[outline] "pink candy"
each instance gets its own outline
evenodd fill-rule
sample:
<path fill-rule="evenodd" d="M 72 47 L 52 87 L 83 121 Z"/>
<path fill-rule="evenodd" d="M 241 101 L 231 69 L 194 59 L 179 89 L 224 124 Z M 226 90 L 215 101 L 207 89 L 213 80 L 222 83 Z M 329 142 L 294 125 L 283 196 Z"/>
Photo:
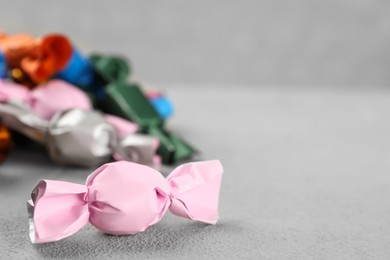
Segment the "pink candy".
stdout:
<path fill-rule="evenodd" d="M 30 224 L 30 237 L 33 243 L 45 243 L 59 240 L 72 235 L 89 222 L 103 232 L 115 235 L 122 235 L 135 234 L 143 231 L 160 220 L 168 208 L 174 214 L 186 218 L 212 224 L 216 223 L 218 216 L 218 198 L 223 169 L 218 160 L 184 164 L 175 169 L 166 179 L 157 171 L 146 166 L 124 161 L 105 164 L 92 173 L 88 178 L 85 185 L 49 180 L 41 180 L 32 193 L 32 198 L 29 202 Z"/>
<path fill-rule="evenodd" d="M 83 91 L 61 80 L 52 80 L 30 91 L 25 87 L 21 85 L 3 80 L 0 80 L 0 101 L 7 103 L 10 100 L 17 100 L 29 106 L 31 110 L 43 119 L 50 120 L 53 115 L 57 113 L 71 108 L 78 108 L 88 110 L 93 109 L 88 98 Z"/>

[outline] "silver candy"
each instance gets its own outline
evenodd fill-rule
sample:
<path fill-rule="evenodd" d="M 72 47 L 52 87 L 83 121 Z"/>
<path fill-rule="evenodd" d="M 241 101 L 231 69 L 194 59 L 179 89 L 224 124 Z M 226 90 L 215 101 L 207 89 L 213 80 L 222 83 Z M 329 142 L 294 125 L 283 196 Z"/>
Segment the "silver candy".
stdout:
<path fill-rule="evenodd" d="M 47 143 L 46 143 L 50 157 L 55 161 L 61 163 L 89 167 L 99 165 L 109 160 L 113 150 L 116 145 L 116 133 L 114 127 L 105 120 L 101 113 L 94 111 L 89 111 L 78 109 L 71 109 L 59 113 L 54 116 L 51 121 L 48 128 Z"/>
<path fill-rule="evenodd" d="M 125 160 L 154 167 L 154 161 L 153 159 L 155 155 L 154 146 L 155 138 L 146 135 L 138 134 L 129 134 L 122 139 L 118 144 L 115 150 L 114 158 L 118 160 Z"/>
<path fill-rule="evenodd" d="M 11 129 L 21 133 L 25 135 L 33 140 L 41 143 L 45 142 L 45 135 L 47 127 L 49 123 L 32 112 L 30 108 L 21 102 L 15 100 L 11 100 L 7 103 L 0 103 L 0 116 L 4 124 Z"/>

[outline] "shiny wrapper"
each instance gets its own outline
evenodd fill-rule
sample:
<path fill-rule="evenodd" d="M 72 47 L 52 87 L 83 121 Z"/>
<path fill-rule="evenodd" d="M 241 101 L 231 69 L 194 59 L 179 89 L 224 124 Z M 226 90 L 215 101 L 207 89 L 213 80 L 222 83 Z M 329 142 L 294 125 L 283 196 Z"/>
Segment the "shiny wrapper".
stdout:
<path fill-rule="evenodd" d="M 158 138 L 160 142 L 158 153 L 161 157 L 164 163 L 169 164 L 174 164 L 180 161 L 185 160 L 193 156 L 196 152 L 193 147 L 181 138 L 170 132 L 164 129 L 164 121 L 143 93 L 138 85 L 124 82 L 115 82 L 108 85 L 105 89 L 105 94 L 98 104 L 98 108 L 108 113 L 131 120 L 139 125 L 142 132 Z"/>
<path fill-rule="evenodd" d="M 84 56 L 79 52 L 77 48 L 73 47 L 72 55 L 66 67 L 56 75 L 56 77 L 67 81 L 77 86 L 85 88 L 93 84 L 94 76 L 94 72 L 91 64 L 88 58 Z"/>
<path fill-rule="evenodd" d="M 9 100 L 8 103 L 0 103 L 0 116 L 4 125 L 11 129 L 21 133 L 33 140 L 42 143 L 45 141 L 45 133 L 48 125 L 47 121 L 34 114 L 28 106 L 18 101 L 14 100 Z"/>
<path fill-rule="evenodd" d="M 0 48 L 3 52 L 9 68 L 16 69 L 20 69 L 20 72 L 26 73 L 31 80 L 36 83 L 42 83 L 61 70 L 66 66 L 72 54 L 72 48 L 69 41 L 65 36 L 58 34 L 49 34 L 39 38 L 35 38 L 28 34 L 4 35 L 0 35 Z"/>
<path fill-rule="evenodd" d="M 98 165 L 108 161 L 116 144 L 116 134 L 113 126 L 107 122 L 99 112 L 93 111 L 89 111 L 78 109 L 71 109 L 58 114 L 52 119 L 48 128 L 47 146 L 50 157 L 55 161 L 61 163 L 88 167 Z"/>
<path fill-rule="evenodd" d="M 93 54 L 90 56 L 90 60 L 96 73 L 105 81 L 105 85 L 111 82 L 121 81 L 125 81 L 130 75 L 131 69 L 127 61 L 124 57 L 117 56 L 113 56 L 97 54 Z"/>
<path fill-rule="evenodd" d="M 158 168 L 158 165 L 156 165 L 155 155 L 155 151 L 158 145 L 158 140 L 150 136 L 139 134 L 130 134 L 121 139 L 118 144 L 113 155 L 116 160 L 124 160 L 150 166 L 151 167 Z"/>

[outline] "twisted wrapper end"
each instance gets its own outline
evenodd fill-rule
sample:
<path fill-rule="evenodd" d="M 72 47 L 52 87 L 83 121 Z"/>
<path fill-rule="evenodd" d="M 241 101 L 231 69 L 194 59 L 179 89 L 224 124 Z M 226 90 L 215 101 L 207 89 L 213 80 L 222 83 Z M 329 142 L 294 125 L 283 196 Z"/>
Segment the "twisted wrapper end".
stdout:
<path fill-rule="evenodd" d="M 30 238 L 33 243 L 46 243 L 60 240 L 75 233 L 88 223 L 89 214 L 87 202 L 85 200 L 87 192 L 86 186 L 82 185 L 58 181 L 41 180 L 37 185 L 32 192 L 31 199 L 27 203 L 29 218 L 29 222 Z"/>
<path fill-rule="evenodd" d="M 48 34 L 41 38 L 36 40 L 35 51 L 21 60 L 21 68 L 37 83 L 41 83 L 48 79 L 56 73 L 65 68 L 72 55 L 72 47 L 69 40 L 65 36 L 58 34 Z"/>
<path fill-rule="evenodd" d="M 220 186 L 223 172 L 222 164 L 217 160 L 211 160 L 209 161 L 197 162 L 185 164 L 178 167 L 166 178 L 171 188 L 171 194 L 172 198 L 170 210 L 173 214 L 186 218 L 210 224 L 216 224 L 218 217 L 218 206 Z"/>

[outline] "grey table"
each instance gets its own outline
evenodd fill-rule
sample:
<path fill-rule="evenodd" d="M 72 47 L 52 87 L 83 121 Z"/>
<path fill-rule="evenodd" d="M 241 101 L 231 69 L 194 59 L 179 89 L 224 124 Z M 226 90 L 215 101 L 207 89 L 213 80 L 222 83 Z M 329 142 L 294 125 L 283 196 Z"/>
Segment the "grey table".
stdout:
<path fill-rule="evenodd" d="M 0 167 L 0 257 L 6 259 L 72 258 L 91 259 L 140 259 L 147 258 L 172 259 L 390 259 L 390 253 L 390 92 L 385 89 L 330 89 L 252 88 L 240 86 L 226 90 L 223 86 L 170 86 L 168 93 L 176 105 L 177 111 L 175 118 L 169 122 L 169 127 L 189 140 L 203 151 L 202 158 L 209 159 L 218 158 L 223 162 L 225 169 L 220 199 L 220 220 L 216 226 L 205 225 L 178 218 L 168 213 L 163 220 L 142 234 L 116 237 L 102 234 L 89 225 L 76 234 L 59 242 L 40 245 L 32 245 L 28 236 L 28 224 L 25 202 L 37 181 L 42 178 L 57 179 L 83 183 L 86 177 L 93 169 L 81 169 L 59 166 L 49 162 L 45 154 L 31 150 L 16 150 L 5 164 Z"/>

